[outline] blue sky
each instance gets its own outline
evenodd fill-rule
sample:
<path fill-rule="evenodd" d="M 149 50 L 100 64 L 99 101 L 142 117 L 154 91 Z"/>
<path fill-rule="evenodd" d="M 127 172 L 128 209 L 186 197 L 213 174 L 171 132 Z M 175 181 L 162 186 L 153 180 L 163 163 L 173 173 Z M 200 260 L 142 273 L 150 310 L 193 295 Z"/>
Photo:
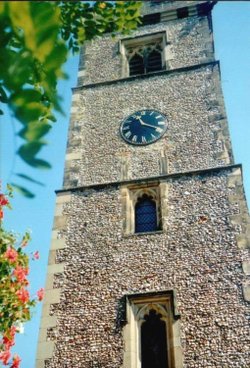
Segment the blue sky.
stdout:
<path fill-rule="evenodd" d="M 25 184 L 15 177 L 14 173 L 23 172 L 46 184 L 44 187 L 28 185 L 36 194 L 35 199 L 30 200 L 17 195 L 12 203 L 14 208 L 6 217 L 5 226 L 21 234 L 27 229 L 32 229 L 32 241 L 26 251 L 32 252 L 38 249 L 41 255 L 40 261 L 31 262 L 31 293 L 35 293 L 37 289 L 45 285 L 46 268 L 50 242 L 55 200 L 54 190 L 61 189 L 64 164 L 71 95 L 71 87 L 76 86 L 77 60 L 76 56 L 68 62 L 66 68 L 71 79 L 59 84 L 59 90 L 64 99 L 64 109 L 66 117 L 58 116 L 58 121 L 54 126 L 48 138 L 49 146 L 42 151 L 42 157 L 52 163 L 52 170 L 46 171 L 40 171 L 28 168 L 14 153 L 18 145 L 18 141 L 15 135 L 18 125 L 8 113 L 0 119 L 1 152 L 0 173 L 3 183 L 14 181 L 21 184 Z M 249 95 L 250 85 L 249 67 L 250 63 L 250 2 L 238 1 L 219 1 L 213 11 L 213 20 L 216 57 L 221 62 L 222 84 L 234 153 L 235 163 L 243 163 L 244 186 L 250 204 L 250 127 L 249 121 L 250 111 Z M 34 312 L 32 321 L 26 324 L 24 334 L 18 336 L 15 351 L 22 356 L 22 368 L 34 368 L 41 309 L 40 305 Z"/>

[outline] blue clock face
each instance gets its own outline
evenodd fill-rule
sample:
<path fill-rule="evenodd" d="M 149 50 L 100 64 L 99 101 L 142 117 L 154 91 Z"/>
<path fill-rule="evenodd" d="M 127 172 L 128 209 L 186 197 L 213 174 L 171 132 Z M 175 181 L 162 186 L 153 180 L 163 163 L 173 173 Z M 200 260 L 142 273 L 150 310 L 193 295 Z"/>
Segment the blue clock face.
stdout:
<path fill-rule="evenodd" d="M 166 131 L 167 127 L 167 121 L 166 116 L 159 112 L 154 110 L 142 110 L 138 111 L 131 115 L 122 122 L 120 128 L 120 132 L 123 139 L 128 143 L 135 145 L 146 145 L 154 142 L 161 138 Z"/>

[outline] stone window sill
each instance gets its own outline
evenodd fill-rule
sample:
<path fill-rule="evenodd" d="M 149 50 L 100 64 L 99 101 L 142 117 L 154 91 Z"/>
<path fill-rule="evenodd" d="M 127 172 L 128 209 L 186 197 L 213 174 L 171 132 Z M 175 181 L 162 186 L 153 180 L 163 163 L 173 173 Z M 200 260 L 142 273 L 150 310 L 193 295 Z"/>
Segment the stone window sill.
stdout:
<path fill-rule="evenodd" d="M 165 232 L 162 230 L 156 230 L 158 231 L 146 232 L 135 233 L 127 234 L 123 234 L 123 237 L 133 237 L 140 236 L 151 235 L 149 236 L 154 235 L 162 234 Z"/>

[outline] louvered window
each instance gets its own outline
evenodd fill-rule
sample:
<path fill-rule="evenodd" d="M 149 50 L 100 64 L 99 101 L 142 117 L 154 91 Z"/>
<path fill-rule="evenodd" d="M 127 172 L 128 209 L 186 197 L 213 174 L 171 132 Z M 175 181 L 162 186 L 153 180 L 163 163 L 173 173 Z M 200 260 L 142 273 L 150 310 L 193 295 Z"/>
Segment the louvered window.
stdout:
<path fill-rule="evenodd" d="M 139 198 L 135 206 L 135 233 L 144 232 L 149 232 L 156 231 L 157 229 L 157 213 L 156 204 L 150 197 L 145 194 L 140 198 Z"/>
<path fill-rule="evenodd" d="M 154 42 L 143 45 L 139 45 L 136 47 L 129 47 L 126 49 L 126 53 L 129 66 L 129 76 L 145 74 L 152 72 L 161 71 L 163 68 L 163 52 L 162 39 L 159 39 Z"/>
<path fill-rule="evenodd" d="M 136 55 L 133 55 L 129 62 L 129 66 L 130 74 L 131 76 L 140 74 L 144 74 L 144 60 L 142 56 L 138 54 L 134 54 Z"/>
<path fill-rule="evenodd" d="M 161 53 L 157 50 L 153 50 L 148 54 L 147 61 L 147 72 L 152 72 L 160 70 L 162 70 L 162 68 Z"/>

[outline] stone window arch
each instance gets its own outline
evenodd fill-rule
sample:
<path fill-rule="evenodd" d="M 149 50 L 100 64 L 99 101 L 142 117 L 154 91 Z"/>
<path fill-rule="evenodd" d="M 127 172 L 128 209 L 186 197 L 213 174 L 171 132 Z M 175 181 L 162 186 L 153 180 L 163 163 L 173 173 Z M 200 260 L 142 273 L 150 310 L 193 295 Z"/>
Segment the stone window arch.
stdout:
<path fill-rule="evenodd" d="M 122 77 L 142 75 L 163 70 L 165 70 L 168 64 L 167 59 L 168 59 L 167 44 L 168 46 L 166 32 L 155 32 L 157 33 L 147 34 L 143 36 L 134 37 L 121 40 L 119 44 L 119 50 L 122 56 Z"/>
<path fill-rule="evenodd" d="M 163 49 L 162 40 L 160 39 L 147 44 L 143 45 L 136 46 L 126 49 L 126 56 L 128 61 L 129 71 L 130 76 L 136 75 L 145 74 L 152 72 L 163 70 L 164 63 L 163 56 Z"/>
<path fill-rule="evenodd" d="M 160 190 L 159 185 L 153 185 L 149 187 L 140 186 L 135 188 L 134 186 L 128 187 L 126 186 L 121 189 L 122 196 L 122 200 L 123 228 L 125 235 L 133 234 L 142 233 L 147 233 L 154 232 L 162 230 L 162 222 L 161 199 Z"/>
<path fill-rule="evenodd" d="M 140 354 L 141 368 L 169 368 L 168 346 L 170 342 L 169 339 L 170 332 L 169 334 L 168 318 L 167 311 L 163 307 L 158 304 L 149 303 L 145 305 L 140 312 L 139 320 L 140 350 Z"/>
<path fill-rule="evenodd" d="M 175 298 L 173 290 L 163 292 L 159 292 L 133 295 L 127 296 L 127 323 L 124 328 L 125 351 L 124 354 L 124 368 L 182 368 L 183 364 L 181 351 L 179 314 L 175 305 Z"/>
<path fill-rule="evenodd" d="M 158 229 L 157 212 L 157 208 L 156 201 L 149 195 L 145 193 L 142 194 L 142 195 L 137 198 L 137 203 L 136 201 L 134 209 L 135 223 L 135 233 L 144 232 L 148 232 L 157 231 Z"/>

